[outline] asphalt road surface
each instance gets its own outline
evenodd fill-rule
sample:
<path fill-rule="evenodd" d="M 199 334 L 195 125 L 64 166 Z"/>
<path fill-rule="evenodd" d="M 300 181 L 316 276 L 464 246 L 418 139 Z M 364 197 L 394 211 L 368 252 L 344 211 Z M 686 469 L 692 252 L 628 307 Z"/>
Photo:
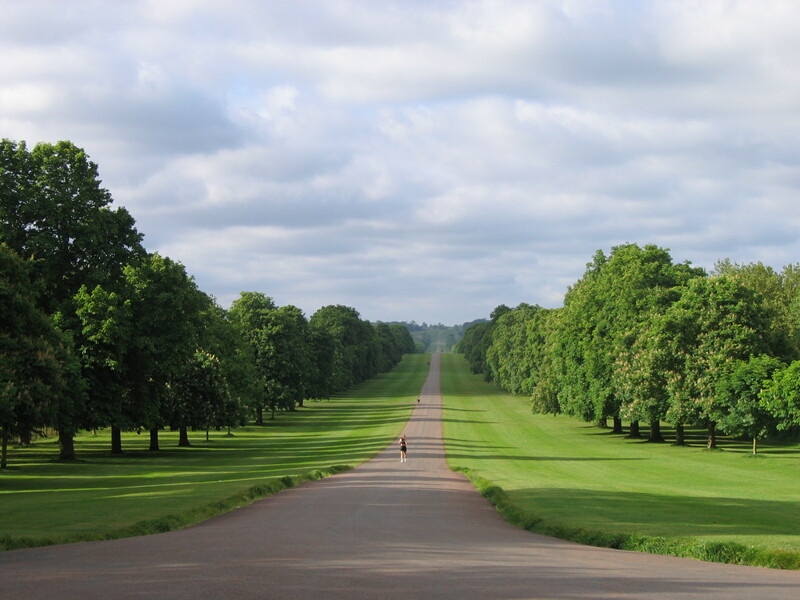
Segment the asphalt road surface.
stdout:
<path fill-rule="evenodd" d="M 408 462 L 400 463 L 396 440 L 376 458 L 349 472 L 297 487 L 183 531 L 112 541 L 83 543 L 0 553 L 0 599 L 53 598 L 64 600 L 151 598 L 180 599 L 228 598 L 243 599 L 512 599 L 712 599 L 739 600 L 800 599 L 800 572 L 711 564 L 698 561 L 587 547 L 529 533 L 507 525 L 463 477 L 447 470 L 442 443 L 438 359 L 434 355 L 431 372 L 405 431 L 409 441 Z"/>

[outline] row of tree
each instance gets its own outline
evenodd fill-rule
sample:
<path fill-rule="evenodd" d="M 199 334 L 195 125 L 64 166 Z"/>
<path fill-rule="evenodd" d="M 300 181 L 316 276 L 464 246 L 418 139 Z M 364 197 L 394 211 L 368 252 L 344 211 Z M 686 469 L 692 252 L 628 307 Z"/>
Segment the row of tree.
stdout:
<path fill-rule="evenodd" d="M 296 306 L 276 306 L 272 299 L 260 293 L 244 292 L 227 311 L 200 289 L 181 264 L 145 250 L 133 218 L 123 207 L 111 208 L 112 197 L 101 185 L 95 164 L 73 143 L 38 144 L 30 151 L 24 142 L 0 141 L 0 437 L 2 441 L 2 466 L 6 467 L 8 442 L 29 443 L 35 433 L 51 427 L 58 431 L 61 460 L 75 458 L 74 435 L 81 429 L 111 428 L 112 452 L 122 452 L 121 431 L 134 429 L 150 431 L 151 449 L 158 450 L 158 432 L 166 426 L 180 430 L 180 444 L 188 444 L 187 430 L 230 427 L 254 417 L 260 422 L 265 411 L 292 410 L 308 398 L 324 398 L 395 366 L 406 352 L 414 352 L 414 342 L 404 326 L 364 322 L 356 310 L 343 306 L 324 306 L 308 320 Z"/>
<path fill-rule="evenodd" d="M 780 273 L 760 263 L 743 265 L 721 260 L 710 275 L 688 263 L 675 264 L 667 250 L 651 245 L 627 244 L 613 248 L 609 256 L 598 250 L 582 278 L 567 291 L 562 308 L 549 309 L 523 304 L 514 309 L 502 305 L 493 311 L 490 321 L 472 326 L 459 345 L 473 370 L 512 393 L 530 395 L 534 412 L 568 414 L 605 425 L 612 419 L 614 432 L 622 433 L 623 420 L 630 422 L 630 435 L 639 436 L 639 422 L 648 423 L 650 440 L 662 441 L 661 422 L 674 426 L 677 444 L 685 443 L 685 427 L 702 425 L 708 427 L 708 446 L 715 447 L 717 431 L 752 439 L 755 453 L 758 440 L 779 431 L 800 428 L 800 265 L 786 266 Z"/>

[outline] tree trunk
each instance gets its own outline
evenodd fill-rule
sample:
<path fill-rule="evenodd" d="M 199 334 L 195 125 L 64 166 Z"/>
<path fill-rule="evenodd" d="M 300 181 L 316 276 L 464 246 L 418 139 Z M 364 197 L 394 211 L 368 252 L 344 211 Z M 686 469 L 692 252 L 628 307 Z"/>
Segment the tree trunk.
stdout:
<path fill-rule="evenodd" d="M 59 429 L 59 461 L 72 461 L 76 460 L 74 441 L 74 432 L 63 429 Z"/>
<path fill-rule="evenodd" d="M 264 424 L 263 417 L 263 408 L 264 407 L 260 406 L 257 409 L 257 415 L 256 424 L 258 425 L 262 425 Z"/>
<path fill-rule="evenodd" d="M 159 431 L 157 427 L 155 427 L 150 429 L 150 444 L 149 451 L 160 451 L 159 442 Z"/>
<path fill-rule="evenodd" d="M 112 425 L 111 430 L 111 454 L 114 455 L 122 454 L 123 452 L 122 448 L 121 431 L 119 427 Z"/>
<path fill-rule="evenodd" d="M 189 441 L 187 427 L 185 426 L 179 426 L 179 440 L 178 447 L 192 447 Z"/>
<path fill-rule="evenodd" d="M 25 447 L 30 446 L 32 437 L 30 431 L 25 431 L 19 434 L 19 445 Z"/>
<path fill-rule="evenodd" d="M 607 420 L 608 419 L 604 417 L 599 419 L 598 418 L 597 426 L 601 428 L 608 428 Z"/>
<path fill-rule="evenodd" d="M 1 440 L 0 445 L 1 445 L 0 454 L 0 469 L 7 469 L 7 459 L 8 437 L 7 433 L 4 429 L 0 435 Z"/>
<path fill-rule="evenodd" d="M 659 443 L 664 441 L 661 433 L 660 424 L 660 420 L 654 420 L 650 422 L 650 432 L 648 442 L 655 442 Z"/>
<path fill-rule="evenodd" d="M 641 436 L 639 425 L 639 421 L 631 421 L 629 428 L 629 433 L 628 438 L 640 438 Z"/>
<path fill-rule="evenodd" d="M 304 400 L 305 399 L 301 398 L 298 403 L 299 408 L 304 406 Z"/>
<path fill-rule="evenodd" d="M 209 429 L 206 429 L 206 441 L 207 443 L 210 439 L 210 433 Z"/>
<path fill-rule="evenodd" d="M 676 436 L 676 440 L 675 445 L 682 446 L 686 445 L 685 440 L 685 429 L 683 424 L 676 424 L 675 427 Z"/>
<path fill-rule="evenodd" d="M 758 449 L 758 440 L 755 436 L 753 439 L 753 455 L 757 455 Z"/>
<path fill-rule="evenodd" d="M 716 440 L 716 423 L 712 421 L 708 425 L 708 442 L 707 449 L 714 449 L 717 447 Z"/>
<path fill-rule="evenodd" d="M 612 433 L 617 434 L 622 434 L 623 432 L 622 421 L 620 417 L 618 416 L 614 416 L 613 419 L 613 428 Z"/>

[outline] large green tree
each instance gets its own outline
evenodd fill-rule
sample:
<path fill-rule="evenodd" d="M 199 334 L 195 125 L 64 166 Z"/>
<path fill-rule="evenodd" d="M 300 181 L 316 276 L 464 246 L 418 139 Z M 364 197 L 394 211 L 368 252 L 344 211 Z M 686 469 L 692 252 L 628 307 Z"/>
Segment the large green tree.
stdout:
<path fill-rule="evenodd" d="M 4 244 L 0 244 L 0 437 L 2 444 L 0 455 L 0 468 L 6 468 L 9 439 L 16 438 L 27 441 L 36 430 L 55 421 L 59 403 L 68 391 L 65 380 L 65 352 L 62 337 L 36 303 L 37 287 L 30 277 L 30 265 Z"/>
<path fill-rule="evenodd" d="M 93 428 L 111 426 L 111 454 L 122 453 L 121 431 L 141 425 L 134 417 L 133 403 L 135 399 L 128 389 L 124 368 L 135 328 L 131 304 L 133 299 L 122 293 L 108 290 L 97 284 L 91 291 L 84 285 L 74 297 L 76 313 L 81 325 L 80 334 L 81 341 L 79 345 L 84 375 L 88 383 L 88 408 L 83 425 Z"/>
<path fill-rule="evenodd" d="M 377 373 L 377 353 L 375 331 L 370 323 L 361 319 L 359 313 L 353 308 L 341 305 L 330 305 L 321 308 L 314 313 L 309 322 L 312 329 L 327 332 L 333 350 L 331 375 L 328 388 L 334 392 L 341 391 L 368 379 Z"/>
<path fill-rule="evenodd" d="M 757 454 L 759 440 L 775 432 L 778 419 L 761 403 L 762 391 L 770 384 L 773 374 L 785 366 L 777 358 L 767 355 L 751 356 L 748 360 L 740 360 L 731 365 L 730 372 L 718 381 L 718 410 L 719 428 L 728 435 L 739 437 L 747 437 L 753 441 L 753 455 Z"/>
<path fill-rule="evenodd" d="M 709 447 L 716 447 L 716 425 L 722 417 L 724 404 L 719 395 L 720 381 L 729 374 L 736 360 L 749 360 L 751 356 L 764 353 L 767 347 L 765 334 L 766 318 L 763 312 L 763 303 L 751 289 L 734 278 L 723 276 L 692 279 L 683 290 L 680 299 L 673 304 L 664 315 L 666 336 L 662 340 L 677 359 L 672 373 L 668 376 L 669 407 L 665 418 L 674 424 L 700 422 L 707 423 L 709 431 Z"/>
<path fill-rule="evenodd" d="M 34 278 L 41 282 L 42 290 L 37 301 L 46 314 L 59 314 L 58 323 L 63 330 L 74 332 L 69 337 L 79 346 L 77 356 L 84 356 L 73 299 L 83 285 L 92 290 L 99 283 L 109 290 L 120 282 L 122 267 L 145 253 L 141 245 L 142 236 L 135 230 L 133 217 L 122 207 L 111 209 L 112 196 L 101 184 L 97 168 L 82 149 L 65 140 L 55 144 L 39 143 L 30 152 L 25 144 L 3 139 L 0 143 L 0 242 L 5 242 L 23 258 L 32 259 Z M 73 436 L 75 430 L 93 410 L 83 405 L 81 394 L 75 394 L 70 403 L 63 403 L 55 424 L 59 430 L 61 458 L 74 458 Z M 96 398 L 98 393 L 90 393 L 89 398 Z M 82 387 L 77 379 L 73 386 Z"/>
<path fill-rule="evenodd" d="M 270 398 L 274 395 L 268 376 L 270 368 L 271 354 L 269 343 L 269 337 L 263 332 L 270 327 L 272 316 L 277 307 L 271 298 L 260 292 L 241 292 L 239 297 L 232 304 L 228 313 L 230 321 L 248 345 L 255 375 L 257 392 L 254 404 L 257 424 L 263 424 L 263 410 L 269 407 Z"/>
<path fill-rule="evenodd" d="M 276 309 L 270 313 L 266 326 L 262 329 L 259 342 L 262 349 L 260 365 L 267 383 L 267 404 L 272 413 L 273 419 L 276 410 L 294 410 L 297 405 L 301 405 L 306 395 L 311 356 L 308 322 L 300 309 L 294 306 L 288 305 Z"/>
<path fill-rule="evenodd" d="M 613 417 L 615 432 L 621 432 L 621 406 L 633 400 L 631 394 L 640 394 L 629 377 L 620 374 L 631 371 L 632 350 L 648 327 L 648 321 L 665 311 L 677 298 L 675 288 L 704 273 L 686 263 L 674 264 L 667 250 L 651 245 L 624 244 L 613 248 L 608 257 L 601 250 L 596 253 L 583 278 L 568 292 L 560 322 L 558 354 L 565 382 L 563 397 L 567 412 L 588 420 L 604 421 Z M 660 440 L 659 417 L 650 410 L 651 440 Z"/>
<path fill-rule="evenodd" d="M 124 267 L 126 294 L 130 299 L 131 320 L 134 325 L 124 359 L 124 375 L 128 392 L 132 400 L 130 407 L 132 413 L 129 417 L 133 422 L 150 430 L 151 450 L 159 450 L 158 430 L 168 422 L 171 412 L 169 405 L 169 387 L 180 375 L 192 360 L 199 346 L 203 311 L 207 305 L 207 298 L 198 290 L 192 277 L 187 274 L 183 265 L 156 253 L 135 265 Z"/>
<path fill-rule="evenodd" d="M 531 377 L 537 366 L 532 359 L 533 347 L 539 340 L 529 340 L 529 336 L 537 331 L 528 326 L 542 308 L 523 303 L 499 317 L 491 335 L 491 342 L 486 352 L 486 361 L 491 379 L 504 389 L 514 394 L 530 394 Z"/>

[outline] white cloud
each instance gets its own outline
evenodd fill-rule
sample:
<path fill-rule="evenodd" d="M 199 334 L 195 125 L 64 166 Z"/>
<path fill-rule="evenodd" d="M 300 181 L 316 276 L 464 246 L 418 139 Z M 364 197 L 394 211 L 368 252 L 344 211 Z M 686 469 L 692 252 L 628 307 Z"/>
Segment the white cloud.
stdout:
<path fill-rule="evenodd" d="M 205 290 L 228 302 L 242 290 L 258 290 L 311 312 L 323 304 L 346 303 L 370 319 L 461 322 L 488 315 L 496 304 L 527 302 L 556 306 L 596 250 L 627 242 L 654 243 L 671 248 L 674 257 L 709 267 L 718 259 L 764 260 L 777 267 L 797 261 L 800 175 L 800 40 L 796 34 L 800 5 L 787 2 L 615 2 L 491 0 L 440 2 L 390 0 L 371 2 L 144 1 L 104 2 L 35 0 L 3 3 L 0 43 L 0 124 L 3 136 L 33 142 L 70 139 L 87 150 L 115 198 L 131 210 L 150 247 L 185 263 Z"/>

